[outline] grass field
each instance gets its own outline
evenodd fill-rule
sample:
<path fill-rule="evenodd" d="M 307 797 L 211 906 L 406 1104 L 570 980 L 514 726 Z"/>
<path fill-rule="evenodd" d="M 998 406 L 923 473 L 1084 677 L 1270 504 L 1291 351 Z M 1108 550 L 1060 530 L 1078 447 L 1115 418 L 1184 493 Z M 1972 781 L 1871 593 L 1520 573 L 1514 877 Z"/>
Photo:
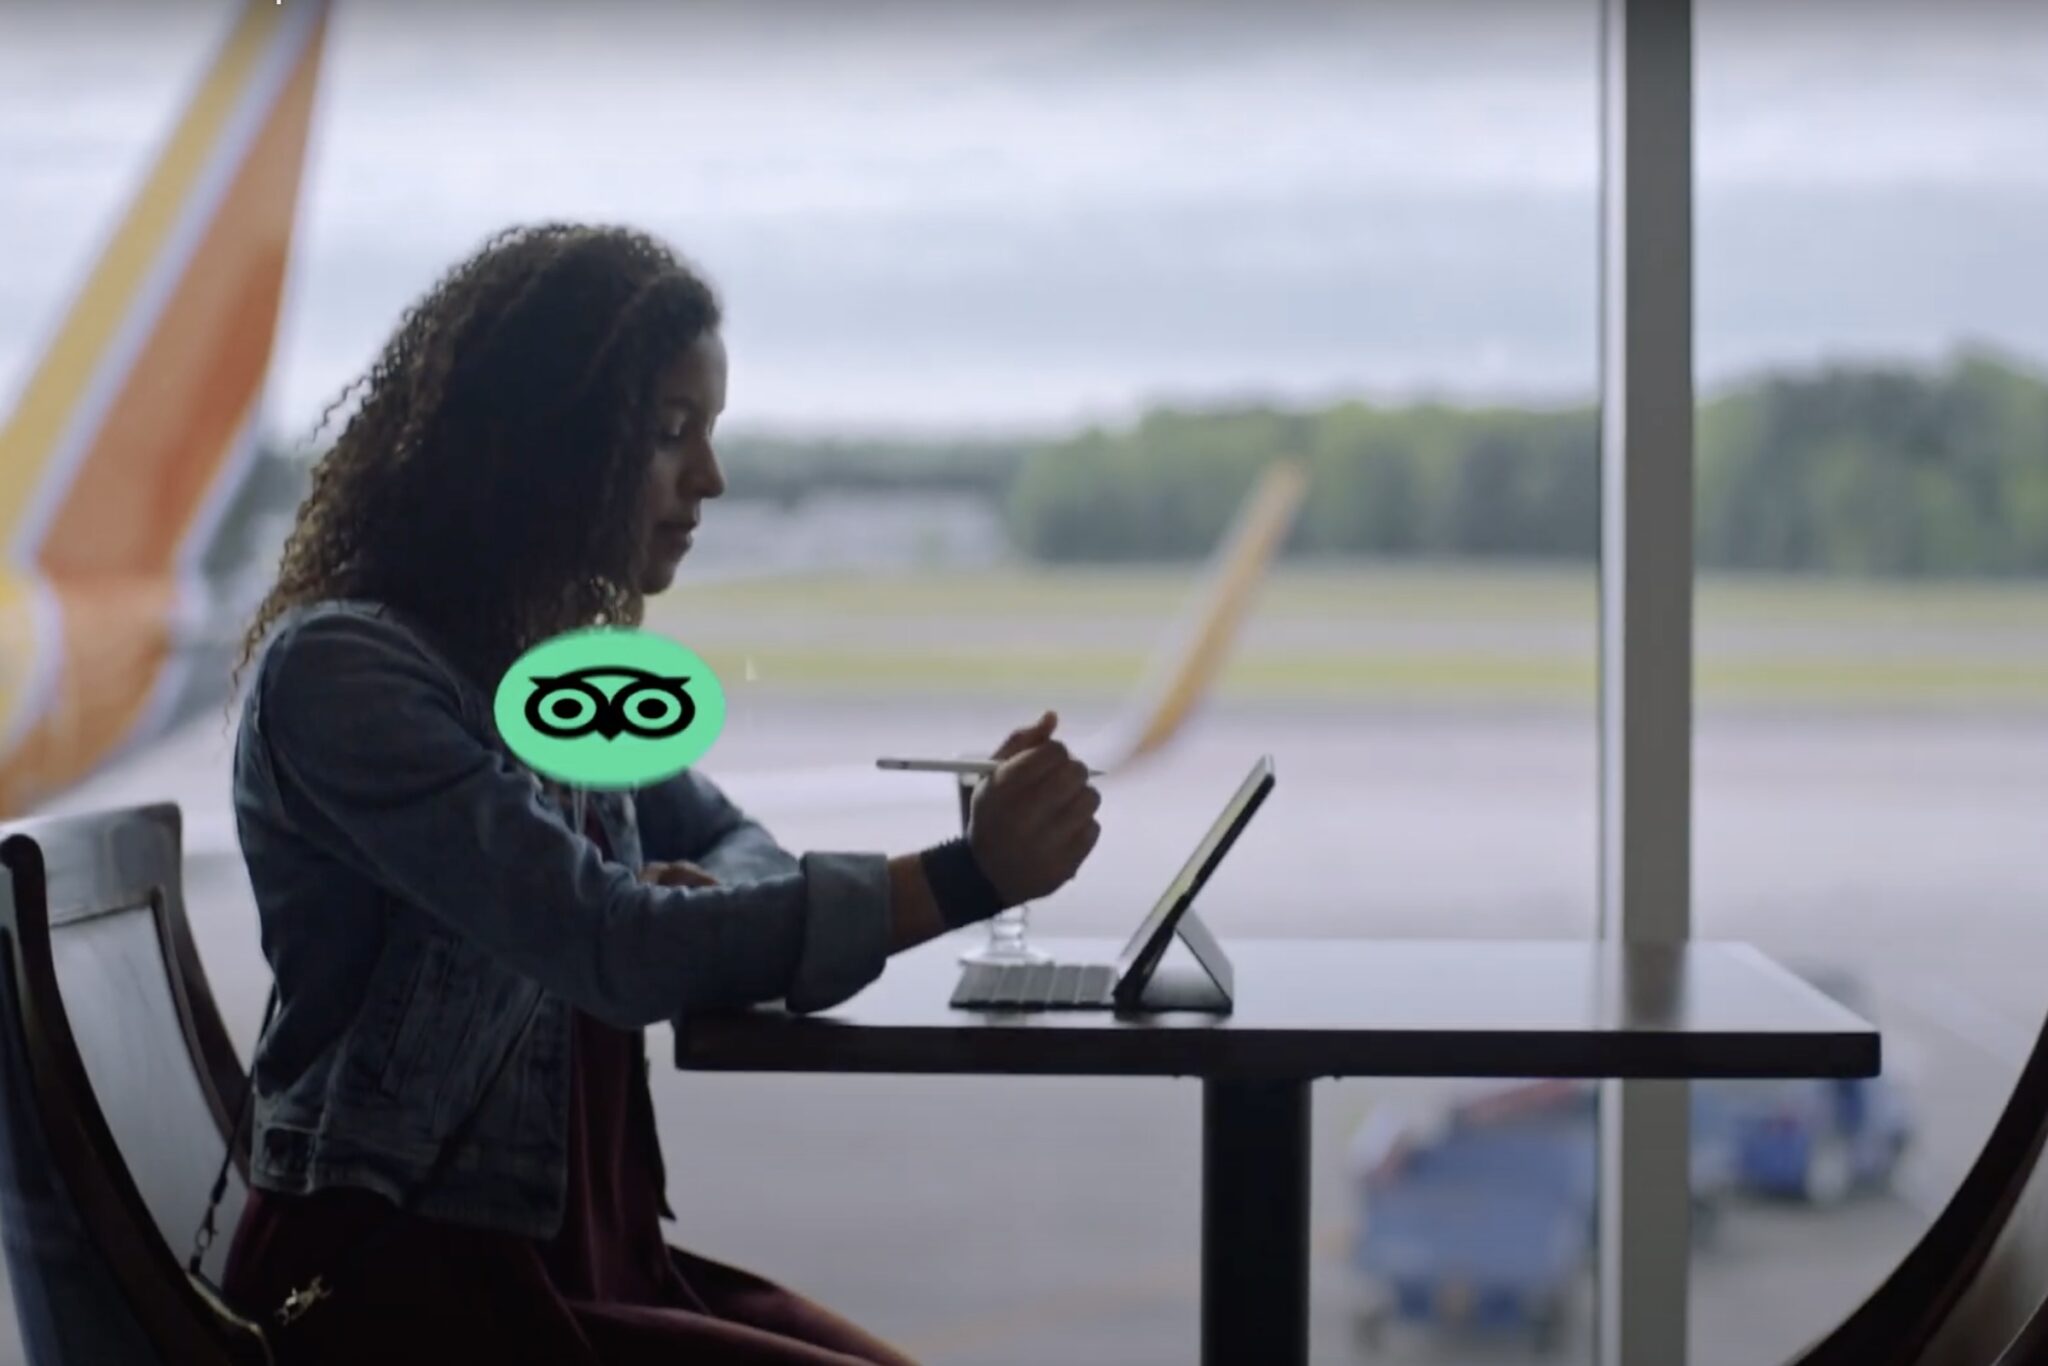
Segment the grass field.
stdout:
<path fill-rule="evenodd" d="M 681 585 L 655 605 L 649 622 L 697 648 L 727 682 L 802 689 L 1111 692 L 1129 686 L 1192 591 L 1194 570 L 1146 569 L 1016 570 L 918 575 L 853 575 Z M 1416 568 L 1353 565 L 1277 569 L 1267 581 L 1217 687 L 1233 697 L 1590 704 L 1596 690 L 1598 603 L 1591 569 Z M 1703 577 L 1695 603 L 1697 685 L 1701 702 L 1814 706 L 2048 706 L 2048 583 L 1899 583 L 1730 577 Z"/>

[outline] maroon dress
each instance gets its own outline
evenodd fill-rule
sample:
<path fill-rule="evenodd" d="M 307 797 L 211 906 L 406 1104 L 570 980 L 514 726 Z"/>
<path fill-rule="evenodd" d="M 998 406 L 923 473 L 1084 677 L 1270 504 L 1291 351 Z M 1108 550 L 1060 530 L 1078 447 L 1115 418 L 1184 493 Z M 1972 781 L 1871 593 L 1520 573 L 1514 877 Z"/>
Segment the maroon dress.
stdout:
<path fill-rule="evenodd" d="M 252 1189 L 233 1238 L 223 1280 L 225 1297 L 268 1327 L 284 1362 L 438 1366 L 469 1361 L 547 1366 L 909 1366 L 909 1359 L 821 1306 L 745 1271 L 666 1245 L 658 1218 L 663 1196 L 641 1031 L 619 1031 L 574 1010 L 566 1211 L 560 1231 L 546 1242 L 403 1214 L 381 1195 L 355 1188 L 328 1188 L 303 1197 Z M 360 1240 L 395 1217 L 406 1223 L 334 1282 L 334 1293 L 288 1329 L 270 1328 L 270 1313 L 291 1289 L 334 1267 Z"/>

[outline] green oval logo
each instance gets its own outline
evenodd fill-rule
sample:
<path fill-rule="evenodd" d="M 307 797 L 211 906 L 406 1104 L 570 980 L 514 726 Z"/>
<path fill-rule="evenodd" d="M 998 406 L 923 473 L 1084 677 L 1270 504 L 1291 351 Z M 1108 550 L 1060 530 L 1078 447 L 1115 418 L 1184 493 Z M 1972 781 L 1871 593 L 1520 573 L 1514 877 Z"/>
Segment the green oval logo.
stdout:
<path fill-rule="evenodd" d="M 722 684 L 698 655 L 665 636 L 627 628 L 597 627 L 557 635 L 527 651 L 503 674 L 494 698 L 494 716 L 499 731 L 514 755 L 545 777 L 588 788 L 619 789 L 638 787 L 670 778 L 699 760 L 722 731 L 727 708 Z"/>

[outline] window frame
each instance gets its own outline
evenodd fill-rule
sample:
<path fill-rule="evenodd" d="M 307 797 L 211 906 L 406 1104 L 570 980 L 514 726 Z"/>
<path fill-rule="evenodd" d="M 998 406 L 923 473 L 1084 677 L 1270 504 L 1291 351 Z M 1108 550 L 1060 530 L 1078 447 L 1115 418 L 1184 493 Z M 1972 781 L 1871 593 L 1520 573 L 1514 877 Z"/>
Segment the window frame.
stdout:
<path fill-rule="evenodd" d="M 1692 0 L 1600 0 L 1600 388 L 1601 424 L 1599 940 L 1616 950 L 1628 944 L 1691 939 L 1690 882 L 1694 550 L 1693 203 Z M 1596 1359 L 1604 1366 L 1683 1366 L 1687 1354 L 1690 1259 L 1690 1082 L 1609 1080 L 1602 1084 L 1599 1135 L 1599 1214 Z"/>

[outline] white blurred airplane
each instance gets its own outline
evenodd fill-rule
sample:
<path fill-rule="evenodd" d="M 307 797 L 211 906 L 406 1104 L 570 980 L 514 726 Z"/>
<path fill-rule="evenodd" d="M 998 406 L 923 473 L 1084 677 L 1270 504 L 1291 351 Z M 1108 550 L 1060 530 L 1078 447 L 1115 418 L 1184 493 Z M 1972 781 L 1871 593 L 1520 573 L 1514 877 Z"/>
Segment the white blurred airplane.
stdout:
<path fill-rule="evenodd" d="M 0 441 L 0 817 L 75 807 L 77 785 L 226 697 L 230 660 L 249 612 L 274 571 L 275 538 L 251 534 L 254 520 L 278 513 L 256 480 L 259 416 L 292 239 L 327 17 L 321 0 L 250 0 L 197 88 L 33 372 Z M 1161 748 L 1178 732 L 1218 672 L 1260 580 L 1291 525 L 1307 480 L 1298 463 L 1278 462 L 1264 471 L 1147 672 L 1103 731 L 1074 742 L 1076 752 L 1112 773 Z M 736 801 L 763 813 L 897 801 L 918 788 L 859 765 L 717 776 Z M 220 809 L 185 812 L 187 854 L 239 854 L 224 799 Z"/>

